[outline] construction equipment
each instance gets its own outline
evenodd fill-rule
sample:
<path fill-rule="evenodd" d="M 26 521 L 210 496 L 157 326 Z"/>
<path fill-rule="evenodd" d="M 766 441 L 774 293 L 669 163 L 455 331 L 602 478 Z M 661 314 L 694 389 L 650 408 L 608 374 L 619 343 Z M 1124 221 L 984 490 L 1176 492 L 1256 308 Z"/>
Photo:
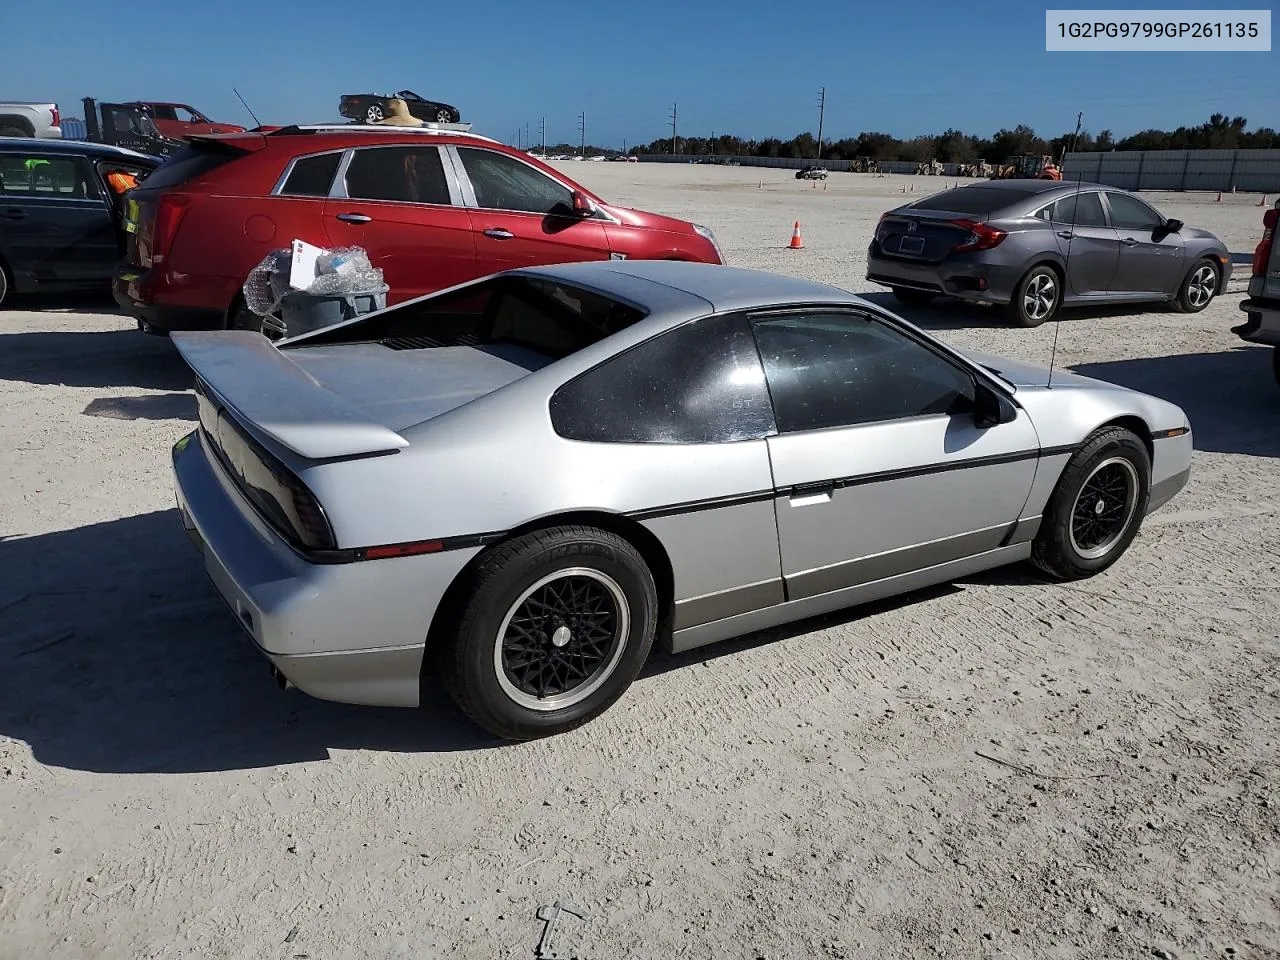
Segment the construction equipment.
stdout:
<path fill-rule="evenodd" d="M 927 162 L 922 162 L 918 163 L 916 171 L 917 175 L 926 175 L 939 176 L 944 173 L 944 165 L 935 158 Z"/>
<path fill-rule="evenodd" d="M 869 156 L 860 156 L 851 162 L 850 171 L 862 173 L 880 173 L 878 163 Z"/>
<path fill-rule="evenodd" d="M 1051 155 L 1031 155 L 1026 154 L 1010 157 L 990 174 L 989 179 L 1034 179 L 1063 180 L 1062 170 Z"/>
<path fill-rule="evenodd" d="M 979 160 L 972 163 L 961 164 L 959 168 L 958 176 L 969 178 L 984 178 L 989 177 L 992 172 L 992 167 L 983 160 Z"/>

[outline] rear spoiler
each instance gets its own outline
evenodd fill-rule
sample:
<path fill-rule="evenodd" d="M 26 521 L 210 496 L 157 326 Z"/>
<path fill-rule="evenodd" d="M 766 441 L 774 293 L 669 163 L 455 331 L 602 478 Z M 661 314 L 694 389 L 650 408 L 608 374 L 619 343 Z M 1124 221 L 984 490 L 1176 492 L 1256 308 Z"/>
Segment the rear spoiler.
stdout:
<path fill-rule="evenodd" d="M 196 332 L 175 332 L 170 336 L 185 361 L 219 402 L 249 427 L 306 459 L 319 460 L 394 452 L 410 445 L 403 436 L 371 418 L 365 410 L 319 383 L 259 333 L 248 331 L 204 331 Z"/>

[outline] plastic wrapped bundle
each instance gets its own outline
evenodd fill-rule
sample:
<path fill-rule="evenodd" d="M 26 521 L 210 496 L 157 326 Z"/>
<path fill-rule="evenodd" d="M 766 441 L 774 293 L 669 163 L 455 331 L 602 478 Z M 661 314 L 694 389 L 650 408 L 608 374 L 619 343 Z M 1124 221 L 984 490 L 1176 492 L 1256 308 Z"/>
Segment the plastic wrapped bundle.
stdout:
<path fill-rule="evenodd" d="M 366 293 L 380 290 L 385 286 L 381 269 L 373 267 L 366 252 L 361 247 L 348 247 L 331 250 L 317 259 L 317 276 L 306 292 L 319 295 L 332 295 Z"/>
<path fill-rule="evenodd" d="M 291 255 L 289 250 L 278 250 L 270 253 L 251 270 L 243 286 L 243 293 L 247 308 L 256 315 L 264 316 L 273 311 L 283 295 L 288 292 L 288 280 L 290 259 Z M 283 289 L 276 289 L 283 282 Z"/>

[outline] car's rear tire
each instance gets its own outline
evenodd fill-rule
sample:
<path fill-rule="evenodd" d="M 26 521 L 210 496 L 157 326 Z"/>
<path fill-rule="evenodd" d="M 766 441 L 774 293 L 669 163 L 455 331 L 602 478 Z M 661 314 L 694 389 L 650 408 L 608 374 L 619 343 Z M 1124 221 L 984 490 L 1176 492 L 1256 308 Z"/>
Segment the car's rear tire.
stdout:
<path fill-rule="evenodd" d="M 898 301 L 904 304 L 921 306 L 928 305 L 934 298 L 936 294 L 926 291 L 902 287 L 892 287 L 891 292 Z"/>
<path fill-rule="evenodd" d="M 1033 545 L 1032 562 L 1055 579 L 1072 580 L 1093 576 L 1113 564 L 1124 553 L 1140 529 L 1149 498 L 1151 465 L 1146 446 L 1132 431 L 1119 427 L 1106 427 L 1094 433 L 1069 460 L 1049 500 Z"/>
<path fill-rule="evenodd" d="M 1025 328 L 1037 327 L 1054 316 L 1062 302 L 1062 286 L 1058 274 L 1051 267 L 1041 264 L 1027 271 L 1016 286 L 1013 297 L 1007 307 L 1007 313 L 1012 323 Z"/>
<path fill-rule="evenodd" d="M 647 659 L 657 627 L 658 601 L 654 579 L 640 553 L 621 536 L 596 528 L 575 525 L 552 528 L 520 536 L 494 549 L 477 568 L 455 629 L 436 651 L 441 682 L 460 709 L 481 727 L 502 738 L 524 740 L 565 732 L 594 719 L 623 695 Z"/>
<path fill-rule="evenodd" d="M 6 300 L 13 292 L 13 284 L 10 278 L 6 267 L 4 263 L 0 261 L 0 306 L 3 306 Z"/>
<path fill-rule="evenodd" d="M 33 136 L 33 134 L 18 127 L 11 126 L 0 126 L 0 137 L 8 137 L 25 138 Z"/>
<path fill-rule="evenodd" d="M 386 118 L 380 105 L 376 104 L 372 104 L 367 107 L 365 118 L 367 123 L 373 124 L 381 121 Z"/>
<path fill-rule="evenodd" d="M 442 107 L 436 114 L 436 121 L 440 123 L 448 123 L 453 122 L 452 112 Z"/>
<path fill-rule="evenodd" d="M 1174 303 L 1175 307 L 1179 312 L 1188 313 L 1200 312 L 1208 306 L 1219 291 L 1220 281 L 1218 269 L 1210 258 L 1201 258 L 1189 269 L 1183 280 Z"/>

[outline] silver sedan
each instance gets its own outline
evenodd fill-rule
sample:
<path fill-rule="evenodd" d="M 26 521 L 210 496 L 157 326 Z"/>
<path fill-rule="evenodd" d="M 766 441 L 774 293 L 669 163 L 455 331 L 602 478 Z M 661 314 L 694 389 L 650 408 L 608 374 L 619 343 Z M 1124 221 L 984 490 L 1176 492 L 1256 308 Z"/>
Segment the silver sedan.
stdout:
<path fill-rule="evenodd" d="M 903 303 L 924 303 L 939 295 L 1004 306 L 1014 325 L 1037 326 L 1052 317 L 1060 307 L 1163 301 L 1186 313 L 1203 310 L 1231 277 L 1232 263 L 1225 245 L 1211 233 L 1164 216 L 1139 195 L 1102 184 L 1010 179 L 948 189 L 883 214 L 868 250 L 867 279 L 889 287 Z"/>
<path fill-rule="evenodd" d="M 1147 514 L 1174 496 L 1188 480 L 1193 440 L 1185 413 L 1173 403 L 1082 377 L 986 357 L 961 354 L 892 314 L 840 289 L 760 272 L 697 264 L 616 261 L 509 271 L 277 344 L 249 332 L 180 333 L 173 340 L 197 376 L 200 426 L 176 445 L 173 459 L 180 513 L 215 587 L 282 682 L 321 698 L 365 704 L 417 706 L 424 673 L 435 672 L 463 711 L 501 738 L 529 738 L 570 729 L 597 716 L 625 692 L 655 644 L 679 651 L 1027 559 L 1054 578 L 1090 577 L 1121 558 Z"/>

